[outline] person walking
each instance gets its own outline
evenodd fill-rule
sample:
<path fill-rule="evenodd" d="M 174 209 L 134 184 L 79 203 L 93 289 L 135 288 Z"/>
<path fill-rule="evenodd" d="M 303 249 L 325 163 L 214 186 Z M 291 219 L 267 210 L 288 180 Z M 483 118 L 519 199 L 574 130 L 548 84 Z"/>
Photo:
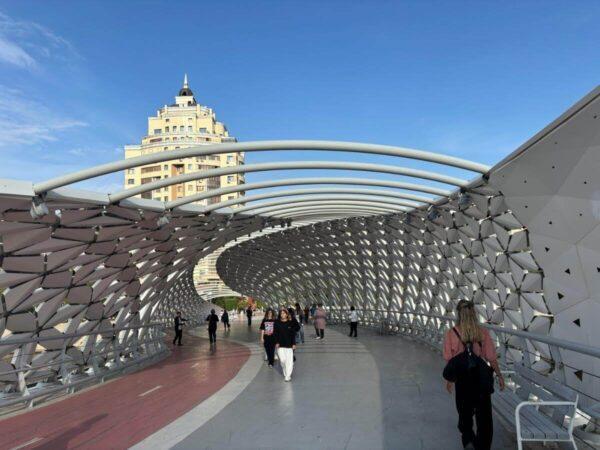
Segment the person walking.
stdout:
<path fill-rule="evenodd" d="M 297 319 L 299 323 L 303 323 L 304 318 L 302 309 L 299 303 L 297 301 L 294 306 L 295 314 Z"/>
<path fill-rule="evenodd" d="M 295 336 L 295 340 L 296 344 L 300 342 L 301 338 L 300 333 L 301 328 L 302 330 L 302 325 L 296 317 L 295 313 L 295 309 L 291 307 L 287 308 L 291 322 L 296 334 Z M 293 355 L 294 353 L 293 359 L 294 363 L 296 360 L 295 351 L 294 349 Z"/>
<path fill-rule="evenodd" d="M 309 304 L 306 304 L 304 310 L 304 323 L 307 324 L 309 323 L 309 319 L 310 311 L 308 305 Z"/>
<path fill-rule="evenodd" d="M 211 313 L 207 316 L 206 321 L 208 322 L 208 326 L 209 338 L 211 345 L 216 343 L 216 333 L 219 320 L 219 319 L 214 309 L 211 309 Z"/>
<path fill-rule="evenodd" d="M 317 331 L 317 335 L 316 339 L 324 339 L 324 332 L 326 324 L 326 316 L 327 316 L 326 312 L 323 308 L 323 304 L 319 303 L 314 315 L 315 321 L 315 327 Z"/>
<path fill-rule="evenodd" d="M 465 377 L 465 371 L 462 371 L 464 379 L 457 373 L 456 383 L 446 381 L 446 388 L 451 395 L 455 384 L 455 400 L 459 417 L 458 426 L 461 436 L 464 449 L 487 450 L 491 448 L 493 429 L 491 397 L 493 381 L 492 369 L 496 373 L 500 389 L 504 390 L 504 380 L 497 361 L 497 355 L 495 346 L 487 330 L 479 325 L 475 310 L 474 303 L 466 300 L 460 300 L 456 308 L 458 320 L 457 325 L 450 330 L 446 332 L 443 345 L 443 357 L 448 362 L 447 369 L 452 364 L 451 360 L 467 350 L 477 357 L 482 358 L 481 365 L 477 367 L 477 382 L 473 383 L 470 378 Z M 481 371 L 488 370 L 490 390 L 483 390 L 484 383 Z M 473 415 L 475 417 L 477 433 L 473 432 Z"/>
<path fill-rule="evenodd" d="M 253 311 L 251 306 L 249 305 L 247 309 L 246 310 L 246 314 L 249 328 L 251 326 L 252 320 Z"/>
<path fill-rule="evenodd" d="M 275 347 L 277 352 L 282 369 L 284 381 L 289 382 L 293 371 L 294 361 L 294 357 L 293 352 L 296 348 L 296 344 L 295 340 L 296 330 L 291 320 L 290 314 L 286 308 L 281 308 L 278 319 L 275 323 L 274 334 Z"/>
<path fill-rule="evenodd" d="M 228 314 L 227 310 L 224 310 L 222 315 L 221 317 L 221 321 L 223 324 L 225 332 L 226 331 L 230 329 L 229 315 Z"/>
<path fill-rule="evenodd" d="M 315 318 L 315 314 L 317 309 L 317 305 L 313 303 L 311 306 L 310 311 L 310 317 L 313 321 L 313 325 L 315 333 L 315 336 L 313 337 L 318 338 L 319 336 L 319 332 L 317 326 L 317 324 Z"/>
<path fill-rule="evenodd" d="M 350 316 L 349 314 L 350 321 L 350 332 L 349 336 L 352 337 L 357 337 L 358 316 L 354 306 L 350 306 Z"/>
<path fill-rule="evenodd" d="M 266 354 L 269 368 L 272 368 L 274 363 L 275 351 L 275 338 L 274 334 L 275 328 L 275 314 L 273 309 L 269 308 L 266 312 L 264 318 L 261 323 L 260 328 L 260 341 L 263 345 L 265 349 Z"/>
<path fill-rule="evenodd" d="M 177 340 L 178 342 L 178 346 L 182 346 L 182 335 L 183 325 L 185 321 L 187 320 L 181 317 L 181 312 L 177 310 L 174 320 L 174 326 L 175 336 L 173 340 L 173 345 L 175 345 Z"/>

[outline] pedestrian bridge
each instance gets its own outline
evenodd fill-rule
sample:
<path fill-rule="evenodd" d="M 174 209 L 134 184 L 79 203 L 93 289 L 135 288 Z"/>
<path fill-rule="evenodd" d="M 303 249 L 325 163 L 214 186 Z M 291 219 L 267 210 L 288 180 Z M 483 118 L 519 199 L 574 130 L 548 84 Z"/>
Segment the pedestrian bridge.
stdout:
<path fill-rule="evenodd" d="M 547 386 L 559 386 L 577 394 L 576 435 L 592 445 L 598 441 L 600 410 L 600 225 L 600 91 L 598 87 L 494 167 L 445 155 L 400 147 L 329 141 L 267 141 L 198 146 L 118 161 L 38 183 L 0 179 L 0 212 L 2 316 L 0 323 L 0 408 L 5 411 L 28 407 L 148 365 L 150 369 L 118 379 L 132 379 L 168 361 L 163 331 L 177 309 L 197 325 L 211 304 L 195 290 L 191 274 L 198 260 L 224 247 L 217 264 L 219 275 L 232 290 L 273 304 L 324 302 L 332 322 L 344 322 L 350 305 L 357 307 L 362 325 L 387 336 L 352 344 L 348 357 L 360 359 L 364 348 L 371 353 L 390 347 L 401 355 L 418 341 L 429 345 L 415 351 L 436 376 L 440 375 L 435 350 L 454 319 L 454 307 L 460 299 L 472 300 L 482 321 L 496 339 L 503 368 L 514 372 L 523 367 L 535 374 L 533 383 L 515 386 L 529 398 L 538 398 Z M 95 177 L 168 160 L 242 151 L 276 151 L 298 153 L 300 160 L 241 165 L 179 175 L 110 194 L 79 190 L 74 184 Z M 357 362 L 356 376 L 365 381 L 374 403 L 369 403 L 356 383 L 336 397 L 348 418 L 352 409 L 374 412 L 380 407 L 382 424 L 365 423 L 380 436 L 373 448 L 438 448 L 423 437 L 415 447 L 398 447 L 402 435 L 386 431 L 386 405 L 393 401 L 414 406 L 418 401 L 395 386 L 387 391 L 385 381 L 374 387 L 372 377 L 402 375 L 409 369 L 395 365 L 383 358 Z M 134 196 L 204 178 L 269 171 L 274 179 L 199 193 L 166 203 Z M 298 386 L 277 392 L 289 403 L 312 410 L 317 417 L 330 406 L 318 392 L 311 398 L 311 379 L 306 379 L 306 393 Z M 338 425 L 329 411 L 318 423 L 307 420 L 305 433 L 323 438 L 311 444 L 342 448 L 346 438 L 331 433 Z M 271 393 L 263 378 L 238 395 L 259 403 Z M 247 196 L 202 207 L 194 202 L 236 191 L 245 191 Z M 311 151 L 333 155 L 331 160 L 306 160 Z M 336 334 L 326 352 L 347 344 Z M 213 449 L 226 438 L 216 430 L 210 445 Z M 275 424 L 284 422 L 281 406 L 274 405 Z M 230 425 L 242 427 L 242 417 L 231 412 Z M 288 170 L 309 173 L 306 177 L 284 178 Z M 361 162 L 339 159 L 351 154 L 363 154 Z M 455 415 L 448 411 L 446 425 L 454 429 Z M 323 370 L 335 381 L 335 364 Z M 71 433 L 83 434 L 93 422 Z M 174 411 L 172 420 L 183 415 L 186 411 Z M 62 402 L 83 398 L 82 392 Z M 319 370 L 305 373 L 319 379 Z M 412 343 L 390 335 L 410 337 Z"/>

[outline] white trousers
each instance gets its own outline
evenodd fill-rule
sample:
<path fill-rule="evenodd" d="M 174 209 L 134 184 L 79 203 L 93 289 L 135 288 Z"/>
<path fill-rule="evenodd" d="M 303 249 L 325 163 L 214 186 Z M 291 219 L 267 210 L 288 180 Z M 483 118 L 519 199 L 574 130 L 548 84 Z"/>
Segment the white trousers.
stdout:
<path fill-rule="evenodd" d="M 294 362 L 293 359 L 293 348 L 287 348 L 279 347 L 277 350 L 277 354 L 281 365 L 284 377 L 287 378 L 291 377 Z"/>

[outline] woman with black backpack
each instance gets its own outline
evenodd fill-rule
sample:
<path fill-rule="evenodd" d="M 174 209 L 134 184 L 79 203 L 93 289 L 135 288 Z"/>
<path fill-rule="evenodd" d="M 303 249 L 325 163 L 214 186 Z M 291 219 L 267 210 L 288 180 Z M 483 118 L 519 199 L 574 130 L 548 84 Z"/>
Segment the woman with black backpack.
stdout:
<path fill-rule="evenodd" d="M 446 333 L 443 348 L 443 357 L 448 362 L 444 372 L 448 392 L 452 394 L 453 384 L 456 389 L 456 405 L 459 417 L 458 427 L 462 436 L 462 444 L 465 449 L 487 450 L 491 448 L 493 429 L 491 397 L 493 390 L 493 376 L 492 369 L 496 373 L 500 389 L 504 390 L 504 381 L 497 360 L 496 348 L 487 330 L 479 325 L 473 301 L 460 300 L 457 307 L 458 324 Z M 473 431 L 473 416 L 475 416 L 477 435 Z"/>

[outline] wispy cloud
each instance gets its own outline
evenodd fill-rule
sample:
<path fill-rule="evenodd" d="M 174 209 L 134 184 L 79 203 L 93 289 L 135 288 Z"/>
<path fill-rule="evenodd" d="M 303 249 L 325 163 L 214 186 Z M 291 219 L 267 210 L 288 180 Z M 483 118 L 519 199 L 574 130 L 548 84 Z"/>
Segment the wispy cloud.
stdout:
<path fill-rule="evenodd" d="M 63 37 L 57 35 L 47 28 L 34 22 L 16 20 L 0 11 L 0 63 L 11 65 L 18 68 L 31 70 L 39 68 L 40 61 L 50 59 L 56 59 L 64 61 L 74 57 L 79 58 L 78 54 L 71 43 Z"/>
<path fill-rule="evenodd" d="M 26 98 L 20 90 L 13 89 L 0 85 L 0 147 L 17 144 L 33 144 L 57 140 L 60 132 L 74 128 L 87 126 L 86 122 L 63 116 L 52 111 L 42 103 Z"/>
<path fill-rule="evenodd" d="M 27 53 L 24 49 L 0 36 L 0 61 L 23 68 L 35 68 L 36 63 L 32 56 Z"/>

